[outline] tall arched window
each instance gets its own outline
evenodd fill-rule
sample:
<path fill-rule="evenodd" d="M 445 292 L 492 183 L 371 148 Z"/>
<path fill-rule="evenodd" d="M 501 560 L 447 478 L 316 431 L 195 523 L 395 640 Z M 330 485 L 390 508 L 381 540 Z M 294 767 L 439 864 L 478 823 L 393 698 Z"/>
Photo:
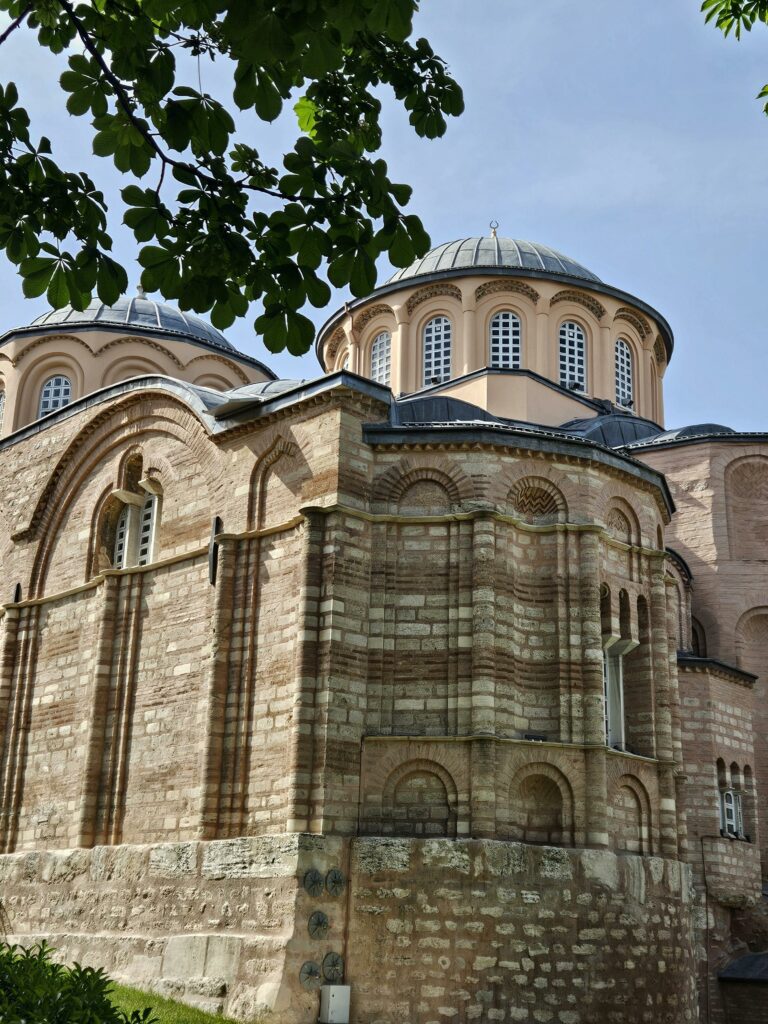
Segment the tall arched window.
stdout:
<path fill-rule="evenodd" d="M 374 381 L 386 386 L 390 386 L 391 354 L 391 337 L 389 332 L 385 331 L 378 334 L 372 343 L 371 352 L 371 376 Z"/>
<path fill-rule="evenodd" d="M 72 384 L 68 377 L 61 375 L 57 375 L 47 379 L 41 390 L 38 415 L 40 417 L 65 406 L 70 403 L 72 395 Z"/>
<path fill-rule="evenodd" d="M 519 368 L 520 364 L 521 344 L 521 322 L 518 316 L 511 311 L 505 310 L 497 313 L 490 319 L 489 332 L 490 364 L 493 367 L 508 368 Z"/>
<path fill-rule="evenodd" d="M 115 531 L 115 540 L 113 558 L 113 566 L 116 568 L 124 568 L 128 563 L 127 559 L 128 543 L 129 517 L 129 505 L 124 505 L 118 519 Z"/>
<path fill-rule="evenodd" d="M 4 390 L 0 388 L 0 430 L 2 430 L 3 423 L 4 417 L 4 409 L 6 396 Z"/>
<path fill-rule="evenodd" d="M 575 391 L 586 391 L 586 338 L 583 330 L 578 323 L 571 321 L 566 321 L 560 326 L 559 337 L 559 353 L 560 385 Z"/>
<path fill-rule="evenodd" d="M 624 339 L 620 338 L 616 341 L 615 350 L 615 391 L 617 404 L 626 408 L 631 408 L 633 404 L 633 363 L 631 349 Z"/>
<path fill-rule="evenodd" d="M 152 561 L 155 537 L 158 500 L 158 496 L 154 494 L 148 494 L 140 513 L 137 565 L 144 565 Z"/>
<path fill-rule="evenodd" d="M 423 331 L 423 384 L 426 386 L 448 380 L 451 374 L 451 346 L 452 328 L 451 321 L 446 317 L 441 315 L 432 318 L 426 324 Z"/>

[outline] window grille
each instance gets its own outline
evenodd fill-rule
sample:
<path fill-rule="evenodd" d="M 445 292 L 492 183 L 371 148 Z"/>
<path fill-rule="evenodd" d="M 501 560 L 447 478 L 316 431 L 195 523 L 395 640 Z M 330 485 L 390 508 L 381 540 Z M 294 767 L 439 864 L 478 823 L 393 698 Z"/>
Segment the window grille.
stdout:
<path fill-rule="evenodd" d="M 157 499 L 155 495 L 148 495 L 141 510 L 139 529 L 139 540 L 137 565 L 144 565 L 151 561 L 154 538 L 155 518 Z"/>
<path fill-rule="evenodd" d="M 127 505 L 122 508 L 116 527 L 113 563 L 115 568 L 124 568 L 126 564 L 127 543 L 129 520 L 129 508 Z"/>
<path fill-rule="evenodd" d="M 490 353 L 490 363 L 491 367 L 510 368 L 519 368 L 521 351 L 521 322 L 518 316 L 510 311 L 502 311 L 495 314 L 490 321 L 489 333 Z"/>
<path fill-rule="evenodd" d="M 560 375 L 560 384 L 572 390 L 582 392 L 586 391 L 586 340 L 584 332 L 580 325 L 572 321 L 566 321 L 561 325 L 559 335 Z"/>
<path fill-rule="evenodd" d="M 426 323 L 423 333 L 423 382 L 424 386 L 445 381 L 451 378 L 451 344 L 452 328 L 450 320 L 444 316 L 436 316 Z"/>
<path fill-rule="evenodd" d="M 725 790 L 720 792 L 720 816 L 721 830 L 730 836 L 744 837 L 744 830 L 742 800 L 741 794 L 733 790 Z"/>
<path fill-rule="evenodd" d="M 633 365 L 630 347 L 623 339 L 619 338 L 616 343 L 615 350 L 615 378 L 616 400 L 617 404 L 626 408 L 633 407 Z"/>
<path fill-rule="evenodd" d="M 371 376 L 374 381 L 386 386 L 390 386 L 391 354 L 391 335 L 385 331 L 377 335 L 373 342 L 371 350 Z"/>
<path fill-rule="evenodd" d="M 0 430 L 2 430 L 4 415 L 5 398 L 6 398 L 4 390 L 0 390 Z"/>
<path fill-rule="evenodd" d="M 72 394 L 72 387 L 70 379 L 62 375 L 50 377 L 43 385 L 40 396 L 39 411 L 38 415 L 41 417 L 70 403 Z"/>

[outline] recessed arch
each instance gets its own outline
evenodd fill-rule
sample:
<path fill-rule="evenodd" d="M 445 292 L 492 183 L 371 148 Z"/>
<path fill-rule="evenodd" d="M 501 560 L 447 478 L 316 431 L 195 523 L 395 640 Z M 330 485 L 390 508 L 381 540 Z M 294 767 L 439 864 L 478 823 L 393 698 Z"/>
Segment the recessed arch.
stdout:
<path fill-rule="evenodd" d="M 438 762 L 427 759 L 414 759 L 400 765 L 391 772 L 384 784 L 382 806 L 387 830 L 399 835 L 412 836 L 432 836 L 455 837 L 458 807 L 457 787 L 452 775 Z"/>
<path fill-rule="evenodd" d="M 546 478 L 537 476 L 527 476 L 517 481 L 507 494 L 508 512 L 532 524 L 542 524 L 566 520 L 568 513 L 566 501 L 558 487 Z"/>
<path fill-rule="evenodd" d="M 553 845 L 572 846 L 574 841 L 574 799 L 571 785 L 564 773 L 554 766 L 544 762 L 533 762 L 518 769 L 510 783 L 502 830 L 508 838 L 526 842 Z"/>

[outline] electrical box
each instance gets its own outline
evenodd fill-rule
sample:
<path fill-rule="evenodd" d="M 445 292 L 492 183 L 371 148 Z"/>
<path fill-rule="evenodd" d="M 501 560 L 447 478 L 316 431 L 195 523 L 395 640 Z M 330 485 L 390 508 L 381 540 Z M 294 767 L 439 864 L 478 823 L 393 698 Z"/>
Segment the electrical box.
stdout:
<path fill-rule="evenodd" d="M 349 1024 L 350 1004 L 350 985 L 323 985 L 320 990 L 320 1007 L 319 1024 Z"/>

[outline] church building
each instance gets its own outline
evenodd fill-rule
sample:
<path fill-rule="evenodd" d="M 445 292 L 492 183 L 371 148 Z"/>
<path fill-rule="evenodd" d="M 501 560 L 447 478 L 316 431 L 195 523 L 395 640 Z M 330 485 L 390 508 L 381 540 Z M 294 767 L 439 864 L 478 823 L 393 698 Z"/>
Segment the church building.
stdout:
<path fill-rule="evenodd" d="M 320 371 L 314 380 L 282 380 L 204 321 L 146 296 L 48 313 L 0 337 L 0 928 L 14 942 L 51 942 L 65 959 L 104 967 L 113 977 L 252 1024 L 538 1022 L 557 1024 L 768 1024 L 768 437 L 709 423 L 666 429 L 662 386 L 675 343 L 663 314 L 550 247 L 495 235 L 442 244 L 372 292 L 331 314 L 315 340 Z"/>

